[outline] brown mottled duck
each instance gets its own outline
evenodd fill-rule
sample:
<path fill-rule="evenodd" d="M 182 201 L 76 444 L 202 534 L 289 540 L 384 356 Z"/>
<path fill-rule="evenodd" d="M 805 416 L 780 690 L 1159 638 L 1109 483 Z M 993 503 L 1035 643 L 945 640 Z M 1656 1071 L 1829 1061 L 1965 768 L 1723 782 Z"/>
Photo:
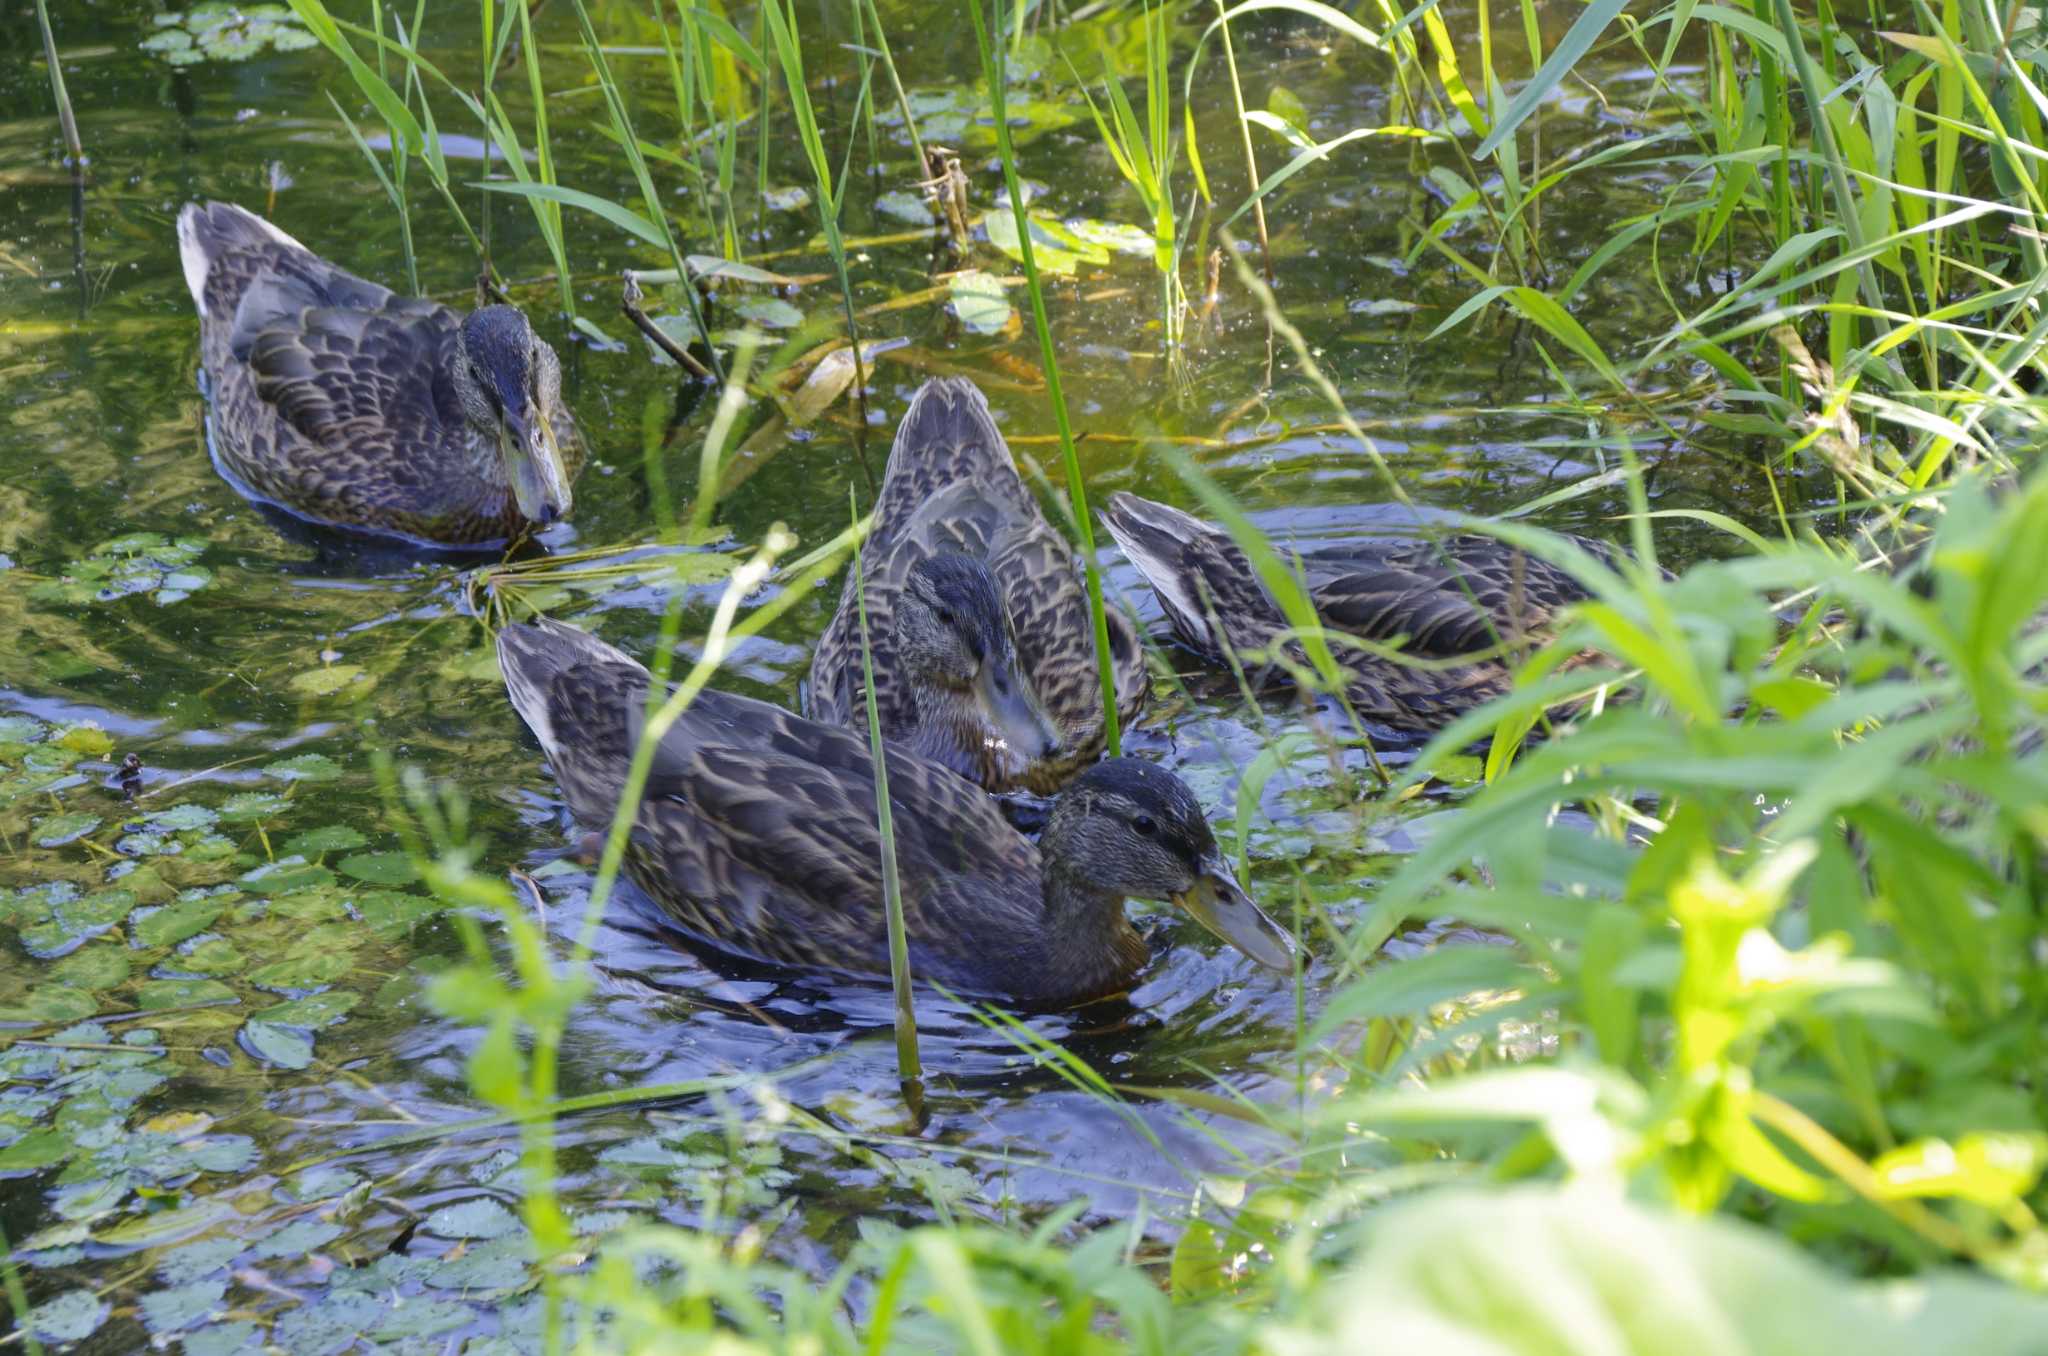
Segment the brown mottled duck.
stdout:
<path fill-rule="evenodd" d="M 912 974 L 956 989 L 1037 1006 L 1065 1006 L 1126 988 L 1147 958 L 1147 947 L 1124 913 L 1125 898 L 1172 899 L 1255 961 L 1278 970 L 1290 969 L 1294 943 L 1242 890 L 1187 785 L 1167 770 L 1131 759 L 1108 760 L 1090 769 L 1059 796 L 1037 847 L 1008 826 L 989 795 L 943 766 L 894 743 L 886 756 Z M 626 871 L 681 927 L 730 952 L 777 964 L 885 974 L 888 964 L 873 765 L 867 737 L 734 695 L 706 689 L 660 737 L 629 842 Z M 616 649 L 570 626 L 542 621 L 502 628 L 496 647 L 511 701 L 544 749 L 579 826 L 608 829 L 645 719 L 650 674 Z"/>
<path fill-rule="evenodd" d="M 432 545 L 484 546 L 510 540 L 567 515 L 584 450 L 573 419 L 560 402 L 559 360 L 515 307 L 490 305 L 464 316 L 431 300 L 404 297 L 343 271 L 265 220 L 229 203 L 185 206 L 177 224 L 183 270 L 201 320 L 201 358 L 210 397 L 210 441 L 218 467 L 240 491 L 308 520 Z"/>
<path fill-rule="evenodd" d="M 1474 656 L 1473 662 L 1418 668 L 1347 645 L 1330 647 L 1345 672 L 1348 699 L 1362 718 L 1403 730 L 1429 732 L 1506 691 L 1512 676 L 1507 648 L 1541 642 L 1556 615 L 1588 594 L 1568 572 L 1495 538 L 1463 534 L 1442 538 L 1348 542 L 1298 554 L 1310 600 L 1324 626 L 1385 645 L 1398 641 L 1403 653 L 1438 662 Z M 1158 597 L 1176 637 L 1213 663 L 1227 655 L 1267 655 L 1290 624 L 1243 551 L 1224 531 L 1174 508 L 1119 491 L 1101 509 L 1101 519 Z M 1307 664 L 1298 644 L 1287 640 L 1283 650 L 1298 666 Z M 1582 540 L 1579 545 L 1603 559 L 1612 559 L 1611 548 Z"/>
<path fill-rule="evenodd" d="M 995 792 L 1022 787 L 1051 793 L 1099 755 L 1105 743 L 1101 688 L 1089 607 L 1073 552 L 1025 488 L 981 392 L 965 378 L 937 378 L 919 389 L 897 431 L 857 578 L 850 572 L 837 613 L 818 644 L 810 674 L 807 711 L 815 720 L 865 729 L 861 634 L 855 589 L 864 583 L 877 703 L 884 733 Z M 1147 686 L 1143 655 L 1127 618 L 1112 610 L 1107 617 L 1117 709 L 1126 722 L 1142 708 Z"/>

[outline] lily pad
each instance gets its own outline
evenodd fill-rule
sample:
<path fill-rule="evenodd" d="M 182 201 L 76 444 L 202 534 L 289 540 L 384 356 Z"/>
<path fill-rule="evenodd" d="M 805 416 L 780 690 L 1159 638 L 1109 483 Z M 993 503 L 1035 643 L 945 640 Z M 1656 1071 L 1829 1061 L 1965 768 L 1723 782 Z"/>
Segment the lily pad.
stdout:
<path fill-rule="evenodd" d="M 32 603 L 77 606 L 154 592 L 159 606 L 175 603 L 212 580 L 211 572 L 191 565 L 206 548 L 204 540 L 191 537 L 172 539 L 156 533 L 133 533 L 101 544 L 91 555 L 64 566 L 58 577 L 37 584 L 28 591 Z"/>
<path fill-rule="evenodd" d="M 219 816 L 222 821 L 232 823 L 247 822 L 271 817 L 282 811 L 288 803 L 284 797 L 268 792 L 243 792 L 230 797 L 220 807 Z"/>
<path fill-rule="evenodd" d="M 285 841 L 280 850 L 286 856 L 309 856 L 328 851 L 349 851 L 366 845 L 368 839 L 356 829 L 340 825 L 330 825 L 300 833 Z"/>
<path fill-rule="evenodd" d="M 78 812 L 71 812 L 43 817 L 36 821 L 32 835 L 35 846 L 46 848 L 59 847 L 77 840 L 97 829 L 103 821 L 99 816 Z"/>
<path fill-rule="evenodd" d="M 444 1238 L 465 1239 L 493 1239 L 505 1236 L 521 1228 L 518 1218 L 500 1202 L 488 1197 L 479 1197 L 438 1208 L 429 1214 L 423 1226 L 427 1231 Z"/>
<path fill-rule="evenodd" d="M 141 917 L 134 927 L 136 938 L 145 945 L 154 947 L 174 945 L 202 932 L 218 918 L 225 904 L 214 896 L 177 902 L 152 911 Z"/>
<path fill-rule="evenodd" d="M 25 1317 L 24 1327 L 34 1336 L 53 1342 L 73 1342 L 82 1340 L 95 1332 L 111 1313 L 111 1305 L 90 1290 L 78 1289 L 63 1293 L 30 1309 Z"/>
<path fill-rule="evenodd" d="M 140 1301 L 141 1314 L 152 1334 L 161 1335 L 179 1332 L 204 1320 L 217 1310 L 226 1292 L 227 1282 L 224 1278 L 199 1281 L 143 1296 Z"/>
<path fill-rule="evenodd" d="M 1068 218 L 1064 225 L 1075 237 L 1114 252 L 1145 258 L 1153 257 L 1157 246 L 1156 238 L 1146 231 L 1131 225 L 1088 218 Z"/>
<path fill-rule="evenodd" d="M 881 214 L 910 225 L 929 226 L 933 224 L 934 218 L 931 208 L 923 195 L 905 190 L 893 190 L 882 194 L 876 199 L 875 208 Z"/>
<path fill-rule="evenodd" d="M 415 864 L 407 854 L 400 851 L 368 854 L 356 854 L 343 858 L 338 864 L 340 871 L 352 877 L 375 884 L 402 885 L 418 879 L 419 873 Z"/>
<path fill-rule="evenodd" d="M 327 1244 L 344 1233 L 343 1225 L 316 1219 L 301 1219 L 290 1224 L 256 1245 L 254 1252 L 258 1258 L 272 1258 L 301 1256 Z"/>
<path fill-rule="evenodd" d="M 975 334 L 996 334 L 1005 331 L 1012 323 L 1016 313 L 1006 296 L 1000 280 L 982 270 L 967 270 L 953 275 L 950 285 L 950 306 L 964 328 Z"/>
<path fill-rule="evenodd" d="M 741 317 L 765 328 L 776 329 L 792 328 L 802 323 L 804 316 L 802 311 L 786 300 L 776 297 L 751 297 L 735 303 L 734 309 Z"/>
<path fill-rule="evenodd" d="M 253 869 L 240 877 L 240 884 L 258 894 L 282 894 L 325 887 L 336 883 L 334 873 L 324 867 L 308 863 L 283 859 Z"/>
<path fill-rule="evenodd" d="M 328 991 L 303 998 L 286 1001 L 253 1013 L 252 1021 L 271 1025 L 315 1029 L 330 1025 L 343 1019 L 362 1000 L 359 994 L 343 991 Z"/>
<path fill-rule="evenodd" d="M 303 1070 L 311 1065 L 313 1057 L 313 1038 L 306 1033 L 288 1026 L 253 1019 L 245 1023 L 241 1031 L 241 1043 L 251 1054 L 270 1064 L 290 1070 Z"/>
<path fill-rule="evenodd" d="M 1058 223 L 1034 213 L 1028 213 L 1035 263 L 1041 273 L 1072 275 L 1082 263 L 1097 265 L 1108 263 L 1110 253 L 1104 246 L 1083 239 Z M 1014 215 L 1008 211 L 990 211 L 983 219 L 982 224 L 990 244 L 1010 257 L 1021 262 L 1022 253 Z"/>
<path fill-rule="evenodd" d="M 364 679 L 365 672 L 361 665 L 342 664 L 325 666 L 296 674 L 289 681 L 289 686 L 298 691 L 314 696 L 332 695 Z"/>
<path fill-rule="evenodd" d="M 268 775 L 289 781 L 325 781 L 337 779 L 341 774 L 340 766 L 327 756 L 319 753 L 304 753 L 269 764 L 264 770 Z"/>
<path fill-rule="evenodd" d="M 55 983 L 90 992 L 112 988 L 126 980 L 131 972 L 131 962 L 126 950 L 116 944 L 101 944 L 82 948 L 52 966 L 48 977 Z"/>
<path fill-rule="evenodd" d="M 284 52 L 312 47 L 317 37 L 297 22 L 290 9 L 278 4 L 237 5 L 229 3 L 205 3 L 186 12 L 154 15 L 158 31 L 140 42 L 140 47 L 161 57 L 170 65 L 185 66 L 208 60 L 242 61 L 269 50 Z"/>
<path fill-rule="evenodd" d="M 217 1003 L 226 1004 L 240 1001 L 234 990 L 216 980 L 208 979 L 151 980 L 143 985 L 138 1002 L 140 1008 L 151 1011 Z"/>
<path fill-rule="evenodd" d="M 244 1251 L 244 1244 L 238 1239 L 222 1238 L 193 1242 L 170 1251 L 158 1265 L 158 1274 L 169 1286 L 182 1286 L 223 1269 Z"/>
<path fill-rule="evenodd" d="M 812 200 L 811 191 L 800 185 L 785 187 L 767 188 L 762 195 L 763 202 L 771 210 L 786 211 L 799 210 L 809 205 Z"/>
<path fill-rule="evenodd" d="M 437 900 L 417 895 L 385 890 L 367 892 L 356 899 L 355 905 L 365 925 L 379 937 L 392 939 L 408 931 L 420 921 L 445 911 L 446 906 Z"/>
<path fill-rule="evenodd" d="M 248 982 L 263 988 L 286 992 L 311 989 L 333 982 L 347 973 L 352 964 L 352 957 L 346 952 L 316 951 L 263 966 L 249 972 L 246 977 Z"/>

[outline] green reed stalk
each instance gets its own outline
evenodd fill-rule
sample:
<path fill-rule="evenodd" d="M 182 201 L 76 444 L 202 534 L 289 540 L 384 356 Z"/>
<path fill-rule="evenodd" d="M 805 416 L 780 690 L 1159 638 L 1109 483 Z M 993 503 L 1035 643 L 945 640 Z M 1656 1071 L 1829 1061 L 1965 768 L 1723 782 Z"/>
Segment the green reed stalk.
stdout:
<path fill-rule="evenodd" d="M 72 106 L 64 80 L 45 0 L 36 0 L 36 12 L 54 101 L 68 156 L 74 167 L 82 167 L 84 156 Z"/>
<path fill-rule="evenodd" d="M 519 0 L 517 8 L 521 54 L 527 73 L 535 125 L 534 137 L 538 176 L 541 183 L 552 186 L 557 183 L 548 122 L 546 96 L 541 76 L 538 51 L 533 39 L 531 25 L 531 0 Z M 562 229 L 561 204 L 535 199 L 532 205 L 555 263 L 560 305 L 565 316 L 575 317 L 576 310 Z"/>
<path fill-rule="evenodd" d="M 857 538 L 852 568 L 861 634 L 865 708 L 874 771 L 891 978 L 893 994 L 895 1039 L 900 1080 L 907 1085 L 921 1078 L 922 1070 L 911 984 L 911 976 L 884 744 L 877 701 L 865 593 L 862 550 Z M 850 502 L 851 515 L 858 529 L 858 506 Z"/>
<path fill-rule="evenodd" d="M 798 30 L 793 12 L 784 11 L 784 0 L 767 0 L 762 7 L 781 68 L 802 144 L 813 175 L 821 226 L 837 273 L 848 339 L 853 351 L 855 400 L 864 417 L 866 376 L 839 218 L 844 184 L 835 192 L 832 172 L 809 94 Z M 863 455 L 858 462 L 871 491 L 875 481 Z"/>
<path fill-rule="evenodd" d="M 32 1356 L 42 1356 L 43 1348 L 26 1325 L 26 1318 L 30 1308 L 25 1290 L 4 1231 L 0 1229 L 0 1279 L 4 1279 L 5 1292 L 15 1319 L 15 1330 L 23 1335 L 25 1350 Z M 49 30 L 44 17 L 44 31 L 47 38 Z M 39 15 L 43 9 L 42 0 L 38 0 Z M 65 106 L 60 87 L 60 107 Z"/>
<path fill-rule="evenodd" d="M 1050 399 L 1053 406 L 1085 574 L 1102 694 L 1106 746 L 1109 756 L 1120 756 L 1120 730 L 1100 571 L 1084 483 L 1060 377 L 1035 256 L 1022 185 L 1008 123 L 1005 76 L 993 50 L 981 0 L 972 0 L 970 10 L 985 80 L 989 88 L 994 128 L 1017 233 L 1021 258 Z M 1002 16 L 1001 0 L 996 0 L 998 27 Z"/>
<path fill-rule="evenodd" d="M 398 214 L 401 234 L 401 245 L 411 293 L 415 296 L 422 295 L 418 272 L 417 259 L 406 188 L 407 147 L 399 127 L 387 121 L 387 136 L 390 143 L 391 171 L 386 186 Z M 374 0 L 371 7 L 372 28 L 378 40 L 376 50 L 378 76 L 389 85 L 389 75 L 383 33 L 383 6 Z M 403 26 L 394 14 L 393 19 L 402 43 L 406 35 Z M 424 7 L 423 0 L 416 14 L 415 30 Z"/>
<path fill-rule="evenodd" d="M 907 94 L 900 80 L 882 24 L 875 6 L 875 0 L 863 0 L 873 29 L 875 44 L 910 139 L 916 163 L 916 174 L 920 179 L 931 172 L 914 116 L 908 103 Z"/>
<path fill-rule="evenodd" d="M 1248 174 L 1248 190 L 1256 195 L 1260 184 L 1256 156 L 1245 113 L 1245 104 L 1228 21 L 1229 16 L 1224 0 L 1215 0 L 1221 37 Z M 1252 205 L 1266 281 L 1270 287 L 1276 282 L 1272 261 L 1267 226 L 1262 199 L 1255 197 Z M 1192 109 L 1188 107 L 1188 137 L 1192 163 L 1194 142 Z"/>

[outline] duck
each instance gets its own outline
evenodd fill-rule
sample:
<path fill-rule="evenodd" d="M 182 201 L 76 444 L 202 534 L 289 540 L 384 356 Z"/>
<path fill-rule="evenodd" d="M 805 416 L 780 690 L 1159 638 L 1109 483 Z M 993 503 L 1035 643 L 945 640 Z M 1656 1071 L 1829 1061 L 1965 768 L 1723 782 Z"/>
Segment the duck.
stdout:
<path fill-rule="evenodd" d="M 1309 599 L 1324 627 L 1431 661 L 1472 660 L 1417 668 L 1352 646 L 1332 646 L 1352 707 L 1361 718 L 1404 732 L 1429 733 L 1508 690 L 1514 677 L 1511 651 L 1541 642 L 1564 609 L 1590 596 L 1582 584 L 1563 569 L 1497 539 L 1473 533 L 1435 538 L 1346 542 L 1297 554 Z M 1229 662 L 1233 656 L 1267 660 L 1291 625 L 1243 551 L 1226 531 L 1176 508 L 1120 490 L 1107 498 L 1098 516 L 1158 598 L 1174 637 L 1213 664 Z M 1574 539 L 1580 547 L 1611 564 L 1615 553 L 1605 544 Z M 1300 668 L 1308 662 L 1297 641 L 1287 640 L 1278 649 Z"/>
<path fill-rule="evenodd" d="M 490 304 L 464 315 L 428 299 L 403 297 L 323 259 L 269 221 L 232 203 L 187 203 L 178 217 L 177 234 L 184 277 L 200 318 L 200 360 L 209 399 L 208 439 L 218 469 L 243 495 L 318 524 L 433 546 L 484 548 L 513 541 L 570 514 L 573 482 L 584 461 L 583 439 L 561 399 L 559 358 L 516 307 Z"/>
<path fill-rule="evenodd" d="M 1102 693 L 1090 607 L 1073 551 L 1026 489 L 983 395 L 968 378 L 931 378 L 915 393 L 895 435 L 857 569 L 850 569 L 838 608 L 816 646 L 806 688 L 806 712 L 815 721 L 866 729 L 860 602 L 864 590 L 877 708 L 883 733 L 989 790 L 1050 794 L 1102 754 L 1106 739 Z M 1113 609 L 1106 615 L 1115 707 L 1126 725 L 1143 709 L 1149 682 L 1136 629 Z"/>
<path fill-rule="evenodd" d="M 1149 958 L 1149 947 L 1125 913 L 1126 899 L 1170 900 L 1263 967 L 1292 973 L 1297 944 L 1248 894 L 1220 850 L 1194 792 L 1173 772 L 1141 760 L 1111 758 L 1091 767 L 1058 796 L 1037 844 L 1010 827 L 993 796 L 910 747 L 883 742 L 910 968 L 916 978 L 1034 1008 L 1063 1008 L 1125 991 Z M 701 690 L 657 739 L 626 851 L 626 873 L 682 931 L 726 953 L 774 965 L 871 976 L 890 972 L 875 772 L 867 736 L 734 693 Z M 641 664 L 581 629 L 545 618 L 501 627 L 495 647 L 510 701 L 547 756 L 576 825 L 587 832 L 608 830 L 648 716 L 651 676 Z"/>

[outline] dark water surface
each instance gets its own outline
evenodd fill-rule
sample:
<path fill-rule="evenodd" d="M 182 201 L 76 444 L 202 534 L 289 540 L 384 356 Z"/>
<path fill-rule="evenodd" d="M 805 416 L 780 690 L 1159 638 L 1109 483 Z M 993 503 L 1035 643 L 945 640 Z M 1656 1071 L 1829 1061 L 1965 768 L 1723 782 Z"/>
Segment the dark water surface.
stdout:
<path fill-rule="evenodd" d="M 406 871 L 372 767 L 372 744 L 467 793 L 484 870 L 535 872 L 557 937 L 571 937 L 588 893 L 552 780 L 498 685 L 459 562 L 370 553 L 281 531 L 215 475 L 202 442 L 195 322 L 176 260 L 174 214 L 195 197 L 265 206 L 266 165 L 289 172 L 273 217 L 312 248 L 377 281 L 405 285 L 398 220 L 320 90 L 374 127 L 338 64 L 318 49 L 174 68 L 136 46 L 156 29 L 147 5 L 53 6 L 90 171 L 79 221 L 30 16 L 18 7 L 0 56 L 0 647 L 0 1012 L 0 1212 L 33 1302 L 84 1288 L 110 1305 L 103 1350 L 190 1325 L 198 1351 L 269 1338 L 291 1350 L 341 1350 L 360 1332 L 396 1348 L 492 1350 L 496 1307 L 532 1303 L 516 1230 L 478 1198 L 517 1208 L 516 1131 L 499 1126 L 371 1150 L 295 1178 L 292 1165 L 477 1114 L 463 1066 L 476 1034 L 429 1011 L 422 986 L 461 954 L 459 930 Z M 829 1272 L 865 1215 L 910 1222 L 942 1209 L 1009 1219 L 1085 1197 L 1094 1222 L 1146 1209 L 1170 1238 L 1203 1174 L 1238 1175 L 1289 1146 L 1234 1119 L 1139 1097 L 1122 1113 L 1072 1088 L 1011 1035 L 935 998 L 922 1006 L 931 1124 L 914 1135 L 898 1102 L 883 987 L 718 975 L 685 952 L 629 897 L 599 932 L 600 981 L 562 1051 L 564 1095 L 795 1069 L 775 1090 L 585 1114 L 562 1123 L 566 1201 L 593 1232 L 626 1217 L 761 1228 L 770 1254 Z M 1604 432 L 1567 413 L 1528 334 L 1483 317 L 1432 343 L 1425 336 L 1477 286 L 1432 254 L 1401 258 L 1438 198 L 1395 139 L 1361 141 L 1291 181 L 1270 205 L 1279 297 L 1410 496 L 1426 510 L 1500 513 L 1617 464 Z M 1309 538 L 1401 523 L 1407 515 L 1284 351 L 1266 395 L 1266 329 L 1234 281 L 1191 345 L 1186 391 L 1162 364 L 1150 262 L 1122 255 L 1055 285 L 1050 304 L 1090 489 L 1190 499 L 1145 437 L 1171 435 L 1270 529 Z M 687 502 L 716 400 L 657 364 L 617 314 L 619 269 L 664 263 L 593 216 L 568 213 L 578 308 L 625 347 L 582 347 L 555 313 L 548 254 L 523 203 L 499 198 L 489 212 L 498 267 L 564 357 L 566 391 L 595 455 L 553 551 L 655 542 L 645 430 L 667 431 L 663 478 Z M 1367 818 L 1321 754 L 1304 749 L 1232 831 L 1240 777 L 1272 735 L 1306 728 L 1282 697 L 1254 715 L 1212 681 L 1159 704 L 1129 745 L 1183 773 L 1250 858 L 1255 889 L 1284 920 L 1310 896 L 1341 925 L 1456 797 L 1439 793 Z M 1297 1098 L 1296 1023 L 1318 1011 L 1325 961 L 1299 995 L 1182 919 L 1160 916 L 1158 956 L 1128 1002 L 1029 1022 L 1121 1084 L 1236 1092 L 1287 1117 Z M 739 428 L 768 459 L 723 501 L 686 603 L 684 634 L 701 636 L 731 562 L 781 521 L 812 547 L 843 527 L 857 471 L 854 415 L 843 401 L 806 431 L 779 434 L 757 406 Z M 877 470 L 911 391 L 934 370 L 976 374 L 1023 456 L 1058 467 L 1031 336 L 964 337 L 936 301 L 871 314 L 866 335 L 905 340 L 875 366 L 865 446 Z M 1250 101 L 1291 90 L 1323 137 L 1386 118 L 1383 63 L 1280 20 L 1239 35 Z M 566 6 L 549 6 L 541 28 L 561 181 L 630 200 Z M 1076 103 L 1065 126 L 1029 127 L 1023 165 L 1054 215 L 1137 222 L 1136 206 Z M 1671 187 L 1676 170 L 1619 163 L 1548 201 L 1538 235 L 1557 279 Z M 1761 516 L 1768 493 L 1736 459 L 1643 422 L 1634 434 L 1660 505 Z M 743 649 L 721 682 L 788 703 L 838 593 L 831 583 Z M 1606 106 L 1575 85 L 1546 116 L 1546 152 L 1647 134 L 1639 72 L 1593 66 Z M 648 22 L 605 6 L 599 20 L 644 136 L 673 143 L 673 102 Z M 1663 328 L 1664 310 L 1646 269 L 1615 267 L 1580 297 L 1579 317 L 1618 353 Z M 672 586 L 547 591 L 552 607 L 645 655 Z M 477 261 L 417 171 L 413 223 L 422 286 L 466 307 Z M 975 61 L 964 24 L 911 23 L 909 6 L 887 16 L 907 85 L 936 95 Z M 747 252 L 793 274 L 830 270 L 811 209 L 759 211 Z M 854 301 L 865 308 L 926 286 L 928 245 L 858 243 Z M 883 125 L 885 169 L 850 186 L 847 229 L 858 242 L 906 229 L 874 203 L 914 177 L 900 127 Z M 1226 205 L 1243 193 L 1218 65 L 1202 145 Z M 1545 525 L 1612 538 L 1625 502 L 1613 484 L 1536 515 Z M 473 66 L 474 13 L 435 7 L 423 46 L 449 70 Z M 881 1161 L 773 1128 L 782 1102 L 881 1146 Z M 778 105 L 770 186 L 809 182 Z M 816 90 L 836 158 L 853 102 L 845 82 Z M 1110 546 L 1109 584 L 1155 625 L 1159 611 Z M 969 138 L 972 199 L 992 203 L 1000 182 Z M 790 299 L 833 326 L 837 292 L 817 282 Z M 436 102 L 452 155 L 477 146 L 452 102 Z M 143 799 L 127 805 L 110 783 L 125 756 L 138 756 Z M 813 70 L 833 70 L 841 34 L 820 21 Z M 523 129 L 531 117 L 518 73 L 499 84 Z M 753 131 L 742 138 L 742 188 L 752 197 Z M 702 233 L 704 218 L 678 193 L 681 228 Z"/>

